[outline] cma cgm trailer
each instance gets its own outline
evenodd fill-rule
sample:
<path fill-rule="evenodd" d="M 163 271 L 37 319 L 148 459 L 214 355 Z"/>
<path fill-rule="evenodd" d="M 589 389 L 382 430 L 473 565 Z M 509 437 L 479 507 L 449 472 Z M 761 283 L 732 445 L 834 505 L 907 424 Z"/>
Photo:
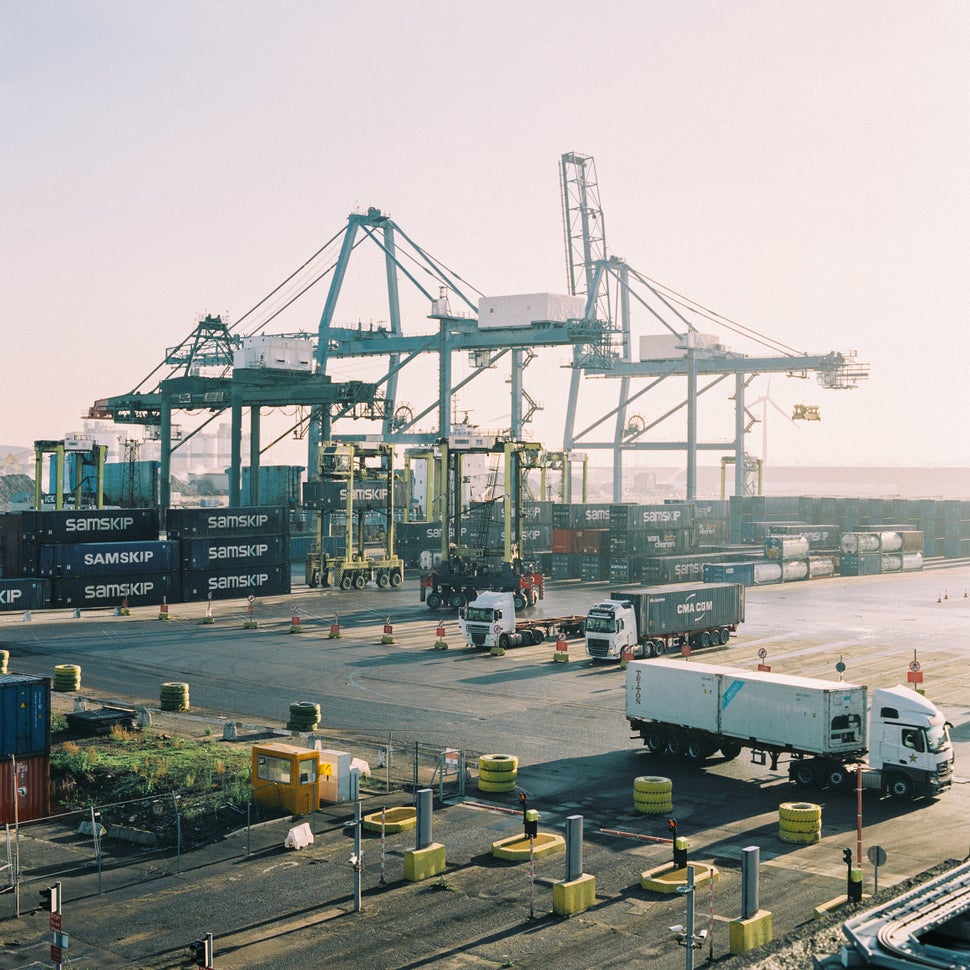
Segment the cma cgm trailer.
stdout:
<path fill-rule="evenodd" d="M 627 669 L 626 712 L 630 725 L 652 752 L 685 757 L 700 764 L 719 750 L 729 760 L 748 747 L 754 761 L 777 770 L 780 755 L 789 754 L 789 779 L 801 787 L 855 788 L 857 771 L 864 786 L 903 800 L 918 795 L 939 795 L 953 784 L 953 752 L 947 722 L 932 702 L 905 686 L 874 690 L 867 725 L 867 690 L 865 686 L 671 659 L 630 662 Z"/>
<path fill-rule="evenodd" d="M 725 644 L 745 616 L 745 586 L 734 583 L 688 583 L 668 586 L 630 588 L 611 592 L 609 598 L 590 607 L 586 620 L 586 644 L 588 654 L 595 659 L 620 660 L 627 649 L 637 658 L 662 655 L 672 648 L 681 648 L 686 645 L 692 648 Z"/>

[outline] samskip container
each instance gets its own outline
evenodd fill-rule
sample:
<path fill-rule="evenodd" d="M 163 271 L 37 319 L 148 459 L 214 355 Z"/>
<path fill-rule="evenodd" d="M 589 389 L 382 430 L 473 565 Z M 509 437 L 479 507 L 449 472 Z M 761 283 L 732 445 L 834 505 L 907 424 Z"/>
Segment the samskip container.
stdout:
<path fill-rule="evenodd" d="M 289 518 L 287 509 L 277 506 L 260 506 L 228 509 L 224 508 L 217 509 L 195 508 L 170 509 L 167 514 L 167 533 L 169 539 L 214 538 L 231 538 L 254 535 L 282 535 L 288 532 Z"/>
<path fill-rule="evenodd" d="M 0 579 L 0 612 L 21 611 L 35 610 L 48 608 L 51 604 L 51 585 L 49 580 L 43 579 L 25 578 L 27 579 Z"/>
<path fill-rule="evenodd" d="M 237 568 L 247 569 L 257 565 L 279 565 L 290 560 L 285 536 L 273 535 L 260 535 L 233 539 L 214 539 L 210 538 L 183 540 L 181 544 L 181 556 L 184 568 L 192 571 Z"/>
<path fill-rule="evenodd" d="M 257 566 L 250 570 L 187 571 L 182 574 L 182 596 L 184 602 L 205 600 L 210 596 L 215 599 L 245 598 L 249 596 L 267 596 L 288 594 L 291 590 L 290 568 L 288 563 L 282 566 L 278 565 Z"/>
<path fill-rule="evenodd" d="M 89 510 L 68 510 L 26 511 L 22 513 L 23 533 L 24 542 L 38 543 L 123 542 L 154 540 L 159 539 L 159 514 L 157 509 L 93 509 Z"/>
<path fill-rule="evenodd" d="M 127 576 L 64 577 L 53 580 L 52 606 L 87 608 L 120 607 L 124 601 L 131 607 L 160 605 L 164 600 L 169 603 L 178 602 L 180 598 L 179 574 L 175 572 Z"/>
<path fill-rule="evenodd" d="M 178 542 L 155 540 L 151 541 L 62 544 L 39 545 L 37 569 L 40 575 L 51 577 L 88 577 L 106 575 L 131 576 L 175 571 L 179 568 L 178 553 Z"/>

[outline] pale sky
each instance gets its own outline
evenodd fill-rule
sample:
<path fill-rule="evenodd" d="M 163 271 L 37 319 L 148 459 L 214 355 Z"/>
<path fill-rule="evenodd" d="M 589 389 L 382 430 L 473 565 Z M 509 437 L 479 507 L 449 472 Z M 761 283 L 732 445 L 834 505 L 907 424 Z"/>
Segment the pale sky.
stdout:
<path fill-rule="evenodd" d="M 769 460 L 776 464 L 966 464 L 970 455 L 970 330 L 966 325 L 970 240 L 970 3 L 887 0 L 788 2 L 456 2 L 74 2 L 0 1 L 0 329 L 4 346 L 0 402 L 0 444 L 23 444 L 76 431 L 93 399 L 127 392 L 208 312 L 238 319 L 345 225 L 348 213 L 379 206 L 416 242 L 488 296 L 567 290 L 558 170 L 563 151 L 595 157 L 609 249 L 642 273 L 747 326 L 808 354 L 852 350 L 871 365 L 871 379 L 852 392 L 825 391 L 810 381 L 771 380 L 771 397 L 789 414 L 795 402 L 820 406 L 823 421 L 797 425 L 769 415 Z M 541 405 L 533 436 L 554 449 L 562 444 L 566 352 L 553 351 L 525 375 L 527 390 Z M 382 292 L 352 272 L 336 315 L 338 324 L 386 320 Z M 502 392 L 467 392 L 458 403 L 483 428 L 507 427 L 510 407 Z M 279 330 L 317 329 L 327 292 L 323 282 L 280 320 Z M 429 331 L 428 307 L 402 284 L 405 334 Z M 266 464 L 304 461 L 303 446 L 289 441 L 263 458 Z M 367 376 L 363 366 L 349 363 L 334 378 Z M 428 382 L 399 393 L 408 402 L 428 393 Z M 766 393 L 764 376 L 749 388 L 750 400 Z M 750 436 L 749 452 L 761 452 L 761 427 Z M 733 350 L 758 352 L 725 334 Z"/>

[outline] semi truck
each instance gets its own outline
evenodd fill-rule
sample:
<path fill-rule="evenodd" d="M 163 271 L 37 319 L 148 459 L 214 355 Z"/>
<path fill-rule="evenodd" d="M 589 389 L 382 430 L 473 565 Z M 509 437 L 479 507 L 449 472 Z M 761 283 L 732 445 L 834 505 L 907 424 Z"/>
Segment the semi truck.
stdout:
<path fill-rule="evenodd" d="M 736 758 L 744 748 L 750 749 L 752 762 L 777 771 L 780 756 L 788 755 L 788 780 L 802 788 L 855 788 L 860 775 L 862 786 L 899 799 L 939 795 L 952 785 L 953 755 L 948 723 L 934 704 L 912 689 L 902 686 L 874 689 L 867 725 L 867 686 L 667 658 L 632 662 L 627 666 L 626 715 L 632 729 L 652 753 L 683 757 L 700 765 L 719 750 L 726 760 Z"/>
<path fill-rule="evenodd" d="M 730 636 L 744 620 L 745 586 L 734 583 L 688 583 L 665 586 L 622 589 L 610 593 L 609 598 L 591 606 L 586 618 L 586 646 L 588 654 L 595 660 L 620 660 L 625 653 L 631 653 L 635 659 L 660 656 L 672 648 L 692 648 L 726 644 Z"/>
<path fill-rule="evenodd" d="M 585 629 L 585 616 L 577 615 L 531 618 L 523 621 L 516 618 L 515 598 L 512 592 L 484 591 L 459 612 L 459 626 L 467 644 L 477 647 L 509 647 L 538 644 L 548 638 L 562 634 L 568 637 L 583 636 Z"/>

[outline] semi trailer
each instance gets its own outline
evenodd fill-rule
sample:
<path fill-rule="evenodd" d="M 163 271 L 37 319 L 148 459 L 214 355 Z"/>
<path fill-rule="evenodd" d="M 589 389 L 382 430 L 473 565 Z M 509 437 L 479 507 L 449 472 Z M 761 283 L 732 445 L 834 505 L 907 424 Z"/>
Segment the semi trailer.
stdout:
<path fill-rule="evenodd" d="M 745 586 L 734 583 L 688 583 L 666 586 L 623 589 L 611 592 L 609 598 L 590 607 L 586 619 L 586 645 L 588 654 L 595 659 L 620 660 L 626 652 L 637 658 L 660 656 L 672 648 L 691 648 L 725 644 L 744 618 Z"/>
<path fill-rule="evenodd" d="M 952 786 L 953 754 L 948 723 L 934 704 L 908 686 L 874 689 L 867 723 L 867 686 L 673 659 L 630 662 L 626 673 L 626 715 L 631 727 L 652 753 L 683 757 L 700 765 L 718 751 L 728 760 L 737 757 L 743 749 L 750 749 L 753 762 L 777 770 L 780 757 L 787 754 L 789 780 L 802 788 L 854 788 L 860 775 L 863 786 L 902 800 L 921 795 L 936 796 Z"/>
<path fill-rule="evenodd" d="M 582 636 L 585 630 L 585 615 L 575 615 L 531 618 L 526 620 L 517 619 L 513 592 L 484 591 L 459 612 L 459 626 L 467 644 L 477 647 L 510 647 L 539 644 L 548 638 L 562 634 L 568 637 Z"/>

